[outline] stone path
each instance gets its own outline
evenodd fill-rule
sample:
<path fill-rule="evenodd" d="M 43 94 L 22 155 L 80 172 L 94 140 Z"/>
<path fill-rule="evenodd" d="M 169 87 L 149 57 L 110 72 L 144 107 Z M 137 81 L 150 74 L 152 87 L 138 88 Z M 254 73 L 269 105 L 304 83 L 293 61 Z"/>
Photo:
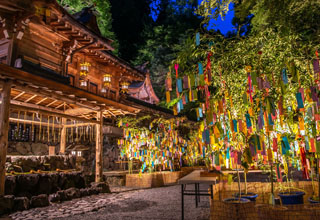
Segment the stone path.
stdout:
<path fill-rule="evenodd" d="M 59 204 L 53 204 L 47 207 L 31 209 L 26 211 L 13 213 L 9 217 L 16 220 L 23 219 L 45 219 L 74 220 L 100 219 L 109 220 L 136 220 L 148 219 L 153 220 L 175 220 L 181 219 L 181 204 L 180 185 L 148 189 L 129 189 L 124 187 L 112 188 L 113 194 L 100 194 L 64 202 Z M 195 207 L 194 197 L 190 196 L 185 196 L 185 220 L 202 220 L 209 219 L 210 212 L 209 199 L 208 197 L 201 197 L 201 202 L 198 208 Z M 204 185 L 203 189 L 208 189 Z"/>

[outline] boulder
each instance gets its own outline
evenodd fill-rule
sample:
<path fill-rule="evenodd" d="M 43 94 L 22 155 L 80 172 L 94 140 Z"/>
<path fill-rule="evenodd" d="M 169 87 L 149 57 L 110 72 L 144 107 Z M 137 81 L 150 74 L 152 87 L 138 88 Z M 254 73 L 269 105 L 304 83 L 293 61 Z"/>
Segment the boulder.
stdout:
<path fill-rule="evenodd" d="M 50 194 L 49 197 L 49 201 L 52 203 L 57 203 L 61 201 L 61 198 L 59 193 L 53 193 L 55 194 Z"/>
<path fill-rule="evenodd" d="M 31 146 L 31 148 L 33 155 L 48 155 L 48 145 L 40 143 L 32 143 Z"/>
<path fill-rule="evenodd" d="M 16 176 L 11 176 L 7 175 L 5 179 L 5 194 L 8 195 L 15 195 L 16 189 Z"/>
<path fill-rule="evenodd" d="M 39 179 L 39 174 L 27 174 L 25 175 L 21 175 L 17 176 L 17 188 L 18 192 L 23 193 L 27 192 L 32 194 L 36 192 L 37 190 L 37 186 Z"/>
<path fill-rule="evenodd" d="M 30 204 L 30 200 L 26 197 L 16 197 L 14 200 L 14 211 L 23 211 L 29 209 Z"/>
<path fill-rule="evenodd" d="M 0 196 L 0 215 L 4 214 L 9 213 L 13 210 L 14 200 L 14 196 L 12 195 L 7 195 L 5 196 Z"/>
<path fill-rule="evenodd" d="M 52 193 L 52 181 L 51 176 L 50 176 L 46 174 L 41 174 L 40 173 L 39 178 L 37 189 L 37 194 L 48 194 Z"/>
<path fill-rule="evenodd" d="M 47 195 L 45 194 L 40 194 L 42 195 L 34 196 L 31 198 L 31 205 L 33 208 L 38 207 L 44 207 L 49 205 L 49 200 Z"/>
<path fill-rule="evenodd" d="M 57 191 L 58 196 L 60 197 L 60 201 L 66 201 L 67 200 L 67 196 L 66 195 L 65 190 L 59 190 L 61 191 Z"/>
<path fill-rule="evenodd" d="M 102 191 L 102 188 L 95 187 L 92 187 L 88 188 L 88 191 L 89 195 L 94 195 L 99 194 L 100 191 Z"/>
<path fill-rule="evenodd" d="M 108 184 L 104 182 L 92 182 L 91 185 L 91 187 L 96 188 L 101 188 L 100 192 L 103 193 L 111 193 L 110 189 Z"/>
<path fill-rule="evenodd" d="M 17 152 L 21 155 L 26 155 L 31 151 L 27 151 L 29 150 L 27 149 L 24 142 L 18 142 L 17 144 L 16 142 L 15 148 Z"/>
<path fill-rule="evenodd" d="M 58 191 L 59 189 L 60 191 L 59 182 L 59 173 L 49 173 L 46 175 L 50 176 L 52 188 L 51 191 L 51 193 L 54 193 Z"/>
<path fill-rule="evenodd" d="M 72 187 L 74 188 L 70 188 L 66 190 L 65 189 L 65 193 L 67 200 L 71 200 L 75 198 L 80 198 L 81 196 L 80 190 L 76 188 Z"/>
<path fill-rule="evenodd" d="M 20 166 L 24 172 L 29 172 L 31 170 L 36 170 L 41 168 L 41 165 L 39 157 L 33 156 L 27 156 L 21 157 L 23 156 L 12 156 L 11 159 L 13 164 L 16 165 Z"/>
<path fill-rule="evenodd" d="M 22 167 L 21 167 L 17 165 L 15 165 L 9 162 L 6 162 L 5 167 L 7 173 L 9 173 L 13 171 L 14 172 L 18 172 L 22 173 L 23 172 Z"/>
<path fill-rule="evenodd" d="M 89 196 L 89 192 L 87 188 L 82 188 L 84 189 L 80 189 L 80 193 L 81 197 L 84 197 Z"/>

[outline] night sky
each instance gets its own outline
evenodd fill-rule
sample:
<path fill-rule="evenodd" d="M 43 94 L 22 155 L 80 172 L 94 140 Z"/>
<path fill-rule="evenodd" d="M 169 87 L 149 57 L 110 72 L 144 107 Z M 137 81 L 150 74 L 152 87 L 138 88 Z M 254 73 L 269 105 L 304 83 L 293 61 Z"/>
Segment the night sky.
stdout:
<path fill-rule="evenodd" d="M 233 4 L 232 2 L 229 7 L 229 11 L 228 13 L 223 20 L 222 20 L 220 16 L 219 17 L 217 20 L 212 19 L 209 24 L 208 29 L 213 29 L 222 31 L 220 32 L 225 35 L 228 31 L 232 31 L 233 30 L 233 26 L 231 22 L 233 17 L 234 17 Z M 156 20 L 157 16 L 157 14 L 156 10 L 154 11 L 152 11 L 150 15 L 151 15 L 154 20 Z M 157 1 L 150 5 L 152 6 L 150 7 L 154 8 L 156 7 Z M 198 0 L 199 4 L 203 0 Z"/>
<path fill-rule="evenodd" d="M 217 20 L 212 19 L 209 24 L 209 27 L 207 28 L 211 29 L 212 28 L 216 30 L 220 30 L 222 34 L 223 34 L 225 35 L 228 31 L 232 31 L 233 30 L 233 26 L 231 22 L 233 17 L 234 17 L 233 4 L 230 4 L 229 9 L 229 11 L 225 18 L 222 20 L 220 16 Z"/>

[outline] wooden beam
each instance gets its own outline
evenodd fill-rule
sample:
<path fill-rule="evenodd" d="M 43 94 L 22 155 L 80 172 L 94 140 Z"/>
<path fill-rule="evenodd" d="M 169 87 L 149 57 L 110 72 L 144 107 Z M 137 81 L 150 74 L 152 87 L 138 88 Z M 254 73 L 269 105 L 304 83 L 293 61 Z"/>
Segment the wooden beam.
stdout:
<path fill-rule="evenodd" d="M 69 109 L 64 112 L 66 114 L 70 115 L 77 116 L 85 114 L 88 114 L 92 112 L 97 112 L 87 108 L 75 108 L 73 109 Z"/>
<path fill-rule="evenodd" d="M 96 124 L 88 123 L 79 123 L 75 124 L 68 124 L 64 126 L 67 128 L 76 127 L 87 126 L 91 125 L 95 125 Z"/>
<path fill-rule="evenodd" d="M 23 102 L 27 103 L 37 96 L 38 95 L 34 95 Z"/>
<path fill-rule="evenodd" d="M 51 99 L 55 99 L 66 102 L 67 103 L 82 106 L 87 108 L 91 108 L 93 109 L 97 108 L 97 106 L 90 103 L 86 104 L 88 103 L 81 102 L 81 103 L 77 101 L 75 96 L 68 96 L 68 97 L 54 93 L 48 91 L 43 89 L 38 89 L 27 86 L 24 86 L 20 84 L 15 84 L 14 88 L 20 91 L 24 91 L 30 93 L 36 94 L 39 96 L 47 96 L 46 99 L 51 98 Z"/>
<path fill-rule="evenodd" d="M 60 154 L 65 154 L 66 144 L 66 124 L 67 120 L 66 118 L 62 118 L 62 127 L 61 131 L 60 144 Z"/>
<path fill-rule="evenodd" d="M 103 124 L 103 115 L 102 111 L 101 111 L 97 113 L 97 120 L 101 121 L 100 122 L 100 124 L 96 124 L 96 169 L 95 182 L 101 182 L 102 180 L 102 172 L 103 167 L 102 163 L 103 163 L 102 159 L 103 151 L 103 130 L 102 132 Z"/>
<path fill-rule="evenodd" d="M 12 99 L 14 100 L 20 97 L 25 94 L 24 90 L 23 92 L 21 92 Z"/>
<path fill-rule="evenodd" d="M 62 96 L 55 93 L 46 93 L 48 97 L 58 96 L 61 98 L 54 98 L 69 103 L 70 103 L 70 100 L 74 102 L 73 104 L 80 106 L 92 106 L 96 109 L 97 105 L 92 104 L 89 101 L 95 101 L 106 104 L 108 106 L 112 106 L 133 113 L 137 113 L 141 110 L 138 108 L 132 107 L 125 104 L 110 100 L 100 96 L 90 93 L 79 88 L 77 88 L 57 82 L 53 80 L 48 79 L 35 75 L 29 73 L 9 66 L 4 64 L 0 64 L 0 75 L 8 77 L 12 77 L 18 80 L 26 80 L 30 82 L 36 82 L 45 86 L 51 85 L 49 86 L 55 90 L 62 91 L 67 94 L 74 94 L 79 97 L 86 98 L 89 100 L 86 102 L 79 102 L 76 100 L 68 99 L 67 96 Z M 39 89 L 34 89 L 40 93 L 44 90 Z M 23 92 L 25 86 L 21 86 L 20 88 Z"/>
<path fill-rule="evenodd" d="M 44 122 L 34 121 L 25 119 L 9 118 L 10 123 L 11 122 L 13 122 L 18 123 L 16 122 L 30 124 L 38 125 L 42 124 L 40 125 L 44 126 Z M 58 124 L 55 124 L 54 127 L 56 128 L 60 128 L 62 127 Z M 52 127 L 52 125 L 49 126 Z"/>
<path fill-rule="evenodd" d="M 58 109 L 64 105 L 66 103 L 63 103 L 61 104 L 54 108 Z"/>
<path fill-rule="evenodd" d="M 6 159 L 8 144 L 9 122 L 10 104 L 10 96 L 11 92 L 12 80 L 5 82 L 2 88 L 1 97 L 2 98 L 0 108 L 0 196 L 3 196 L 5 192 L 5 175 L 6 171 L 5 167 Z"/>
<path fill-rule="evenodd" d="M 12 104 L 10 104 L 10 108 L 14 110 L 23 111 L 37 112 L 41 114 L 52 116 L 62 117 L 62 118 L 64 117 L 68 119 L 73 120 L 85 122 L 97 124 L 99 124 L 99 122 L 94 120 L 87 119 L 74 116 L 68 115 L 62 113 L 58 113 L 56 109 L 56 111 L 50 111 L 44 110 L 40 108 L 37 108 L 20 105 Z"/>
<path fill-rule="evenodd" d="M 54 101 L 46 105 L 46 107 L 48 107 L 57 102 L 59 100 L 54 100 Z"/>
<path fill-rule="evenodd" d="M 46 97 L 40 100 L 40 101 L 36 103 L 38 105 L 49 98 Z"/>
<path fill-rule="evenodd" d="M 11 104 L 23 106 L 32 108 L 36 108 L 38 109 L 52 112 L 61 114 L 65 113 L 63 111 L 52 108 L 47 107 L 43 106 L 30 103 L 20 102 L 22 101 L 11 100 Z"/>

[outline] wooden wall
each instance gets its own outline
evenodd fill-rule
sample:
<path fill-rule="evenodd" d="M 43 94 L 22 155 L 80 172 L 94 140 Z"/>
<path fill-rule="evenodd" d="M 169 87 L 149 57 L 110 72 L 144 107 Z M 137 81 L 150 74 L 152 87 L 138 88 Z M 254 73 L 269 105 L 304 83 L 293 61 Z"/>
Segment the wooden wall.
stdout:
<path fill-rule="evenodd" d="M 72 63 L 68 65 L 68 73 L 64 73 L 64 59 L 62 47 L 64 41 L 70 41 L 67 38 L 54 32 L 40 24 L 33 22 L 31 22 L 26 30 L 22 40 L 14 39 L 13 61 L 10 63 L 14 65 L 14 60 L 19 56 L 23 56 L 23 58 L 33 63 L 40 64 L 40 66 L 48 68 L 60 74 L 65 75 L 70 77 L 71 85 L 99 95 L 103 95 L 115 100 L 118 95 L 120 87 L 120 82 L 122 70 L 111 63 L 102 63 L 98 62 L 92 58 L 87 56 L 84 51 L 80 51 L 73 56 Z M 80 63 L 85 61 L 88 62 L 92 65 L 89 69 L 88 82 L 88 87 L 80 87 L 79 77 Z M 107 95 L 101 93 L 103 75 L 107 73 L 112 74 L 112 83 L 110 91 Z"/>

